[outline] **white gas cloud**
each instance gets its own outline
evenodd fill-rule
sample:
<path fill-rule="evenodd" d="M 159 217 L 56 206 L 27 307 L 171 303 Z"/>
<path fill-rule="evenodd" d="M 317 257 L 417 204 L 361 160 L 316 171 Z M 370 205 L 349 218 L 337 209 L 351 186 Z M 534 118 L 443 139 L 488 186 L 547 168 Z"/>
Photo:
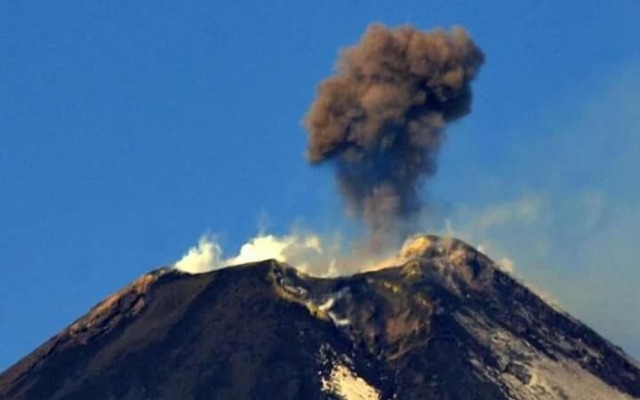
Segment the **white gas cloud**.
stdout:
<path fill-rule="evenodd" d="M 295 231 L 285 235 L 277 235 L 262 233 L 252 238 L 242 245 L 236 255 L 224 258 L 221 245 L 217 242 L 215 237 L 210 235 L 203 235 L 196 246 L 190 248 L 182 258 L 174 264 L 174 268 L 192 274 L 206 273 L 221 268 L 272 259 L 288 264 L 303 272 L 313 276 L 326 277 L 346 275 L 379 269 L 401 262 L 395 250 L 373 254 L 365 248 L 355 245 L 347 249 L 342 245 L 345 241 L 341 234 L 327 235 L 321 235 L 314 233 Z"/>
<path fill-rule="evenodd" d="M 174 264 L 175 269 L 194 274 L 207 272 L 224 267 L 272 259 L 293 265 L 302 271 L 316 275 L 336 275 L 335 266 L 337 261 L 341 256 L 341 251 L 337 241 L 323 238 L 318 235 L 309 233 L 293 233 L 286 235 L 278 236 L 270 234 L 260 234 L 243 244 L 236 255 L 228 258 L 222 258 L 222 248 L 212 235 L 203 235 L 196 246 L 192 247 L 181 259 Z"/>
<path fill-rule="evenodd" d="M 209 235 L 203 235 L 200 239 L 197 245 L 189 249 L 187 253 L 177 262 L 174 265 L 175 268 L 184 272 L 194 274 L 207 272 L 219 267 L 223 263 L 221 259 L 222 250 L 213 237 Z"/>

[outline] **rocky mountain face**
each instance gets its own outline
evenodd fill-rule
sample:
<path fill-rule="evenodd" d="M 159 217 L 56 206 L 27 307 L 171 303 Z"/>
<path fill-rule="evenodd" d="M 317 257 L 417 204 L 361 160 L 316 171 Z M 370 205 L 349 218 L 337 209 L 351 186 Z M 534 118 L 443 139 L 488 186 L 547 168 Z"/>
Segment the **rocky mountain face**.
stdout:
<path fill-rule="evenodd" d="M 398 266 L 348 277 L 325 279 L 307 277 L 293 268 L 272 260 L 229 268 L 194 276 L 167 269 L 153 271 L 104 301 L 72 325 L 0 375 L 0 399 L 280 399 L 380 399 L 640 399 L 640 367 L 629 357 L 583 324 L 544 302 L 541 298 L 499 269 L 490 259 L 460 241 L 423 236 L 407 247 Z"/>

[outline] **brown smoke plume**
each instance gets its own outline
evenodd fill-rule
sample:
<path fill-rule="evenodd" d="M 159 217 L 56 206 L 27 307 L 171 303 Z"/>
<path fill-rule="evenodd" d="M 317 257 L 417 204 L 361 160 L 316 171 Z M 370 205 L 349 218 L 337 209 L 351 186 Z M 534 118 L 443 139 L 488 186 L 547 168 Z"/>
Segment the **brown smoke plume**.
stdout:
<path fill-rule="evenodd" d="M 307 157 L 312 165 L 330 161 L 336 168 L 338 185 L 350 211 L 365 220 L 369 226 L 374 242 L 386 238 L 400 230 L 423 207 L 418 187 L 424 178 L 431 176 L 436 172 L 436 156 L 445 136 L 444 131 L 446 124 L 469 113 L 471 101 L 470 83 L 476 75 L 484 60 L 483 54 L 463 28 L 455 27 L 449 32 L 439 30 L 424 32 L 408 26 L 393 29 L 377 24 L 370 26 L 358 44 L 342 51 L 335 75 L 322 82 L 318 87 L 317 96 L 305 119 L 309 137 Z"/>

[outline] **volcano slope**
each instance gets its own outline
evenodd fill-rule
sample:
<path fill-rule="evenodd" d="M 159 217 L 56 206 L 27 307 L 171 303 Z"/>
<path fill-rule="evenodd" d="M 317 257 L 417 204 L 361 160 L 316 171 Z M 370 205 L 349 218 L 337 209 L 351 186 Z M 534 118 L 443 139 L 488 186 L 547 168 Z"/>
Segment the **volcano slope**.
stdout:
<path fill-rule="evenodd" d="M 164 268 L 144 276 L 93 308 L 89 313 L 0 375 L 0 399 L 369 399 L 640 399 L 640 369 L 634 361 L 586 326 L 553 307 L 498 268 L 491 260 L 463 242 L 423 235 L 406 248 L 398 266 L 348 277 L 322 279 L 309 277 L 288 266 L 271 260 L 193 276 Z"/>

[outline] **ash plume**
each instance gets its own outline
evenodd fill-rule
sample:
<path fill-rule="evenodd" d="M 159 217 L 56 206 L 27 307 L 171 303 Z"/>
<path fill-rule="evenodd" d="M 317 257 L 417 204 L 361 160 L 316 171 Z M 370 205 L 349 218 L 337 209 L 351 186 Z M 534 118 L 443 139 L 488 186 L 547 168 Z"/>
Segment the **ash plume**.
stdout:
<path fill-rule="evenodd" d="M 305 119 L 305 125 L 309 133 L 307 159 L 312 164 L 330 163 L 335 167 L 338 186 L 349 211 L 365 221 L 370 230 L 372 244 L 376 247 L 391 236 L 400 233 L 423 206 L 419 191 L 422 181 L 436 173 L 436 156 L 445 136 L 444 131 L 446 124 L 469 114 L 472 96 L 470 85 L 484 60 L 483 54 L 463 28 L 455 27 L 450 31 L 439 30 L 424 32 L 408 26 L 392 29 L 376 23 L 368 28 L 359 43 L 342 51 L 334 75 L 321 83 L 317 90 L 317 95 Z"/>

